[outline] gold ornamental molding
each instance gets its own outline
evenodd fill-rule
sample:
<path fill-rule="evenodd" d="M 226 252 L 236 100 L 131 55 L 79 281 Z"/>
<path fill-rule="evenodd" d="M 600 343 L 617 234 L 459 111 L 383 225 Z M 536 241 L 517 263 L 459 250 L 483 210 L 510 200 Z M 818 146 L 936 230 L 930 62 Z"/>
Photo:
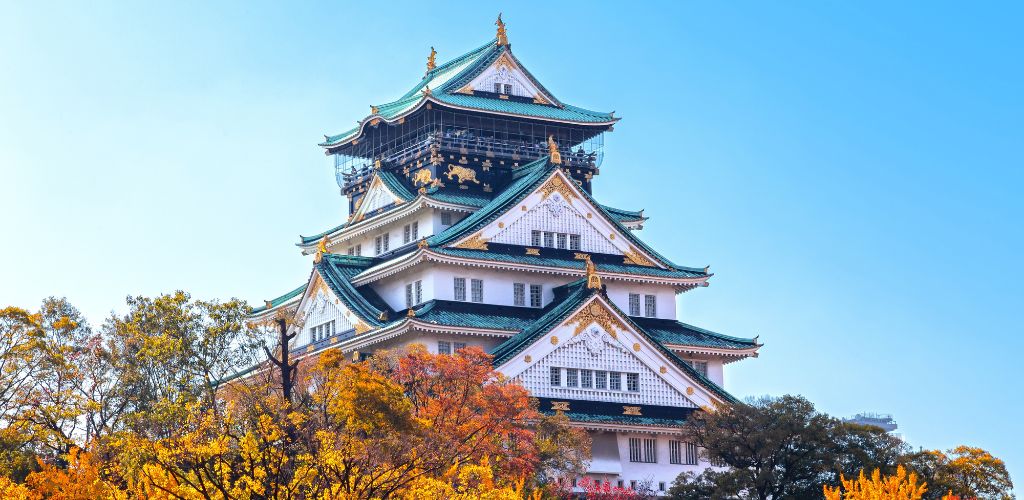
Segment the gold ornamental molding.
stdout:
<path fill-rule="evenodd" d="M 551 401 L 551 410 L 558 411 L 571 411 L 569 406 L 569 402 L 565 401 Z"/>
<path fill-rule="evenodd" d="M 454 248 L 481 250 L 485 251 L 488 250 L 488 239 L 484 238 L 479 232 L 466 239 Z"/>
<path fill-rule="evenodd" d="M 591 324 L 595 323 L 614 338 L 617 338 L 617 330 L 627 330 L 626 326 L 620 321 L 612 311 L 599 300 L 594 300 L 587 306 L 581 309 L 572 317 L 565 324 L 576 324 L 573 335 L 577 335 L 582 332 Z"/>
<path fill-rule="evenodd" d="M 574 199 L 577 197 L 575 193 L 563 179 L 560 175 L 553 175 L 540 189 L 542 196 L 541 201 L 546 200 L 552 193 L 558 192 L 566 200 Z"/>
<path fill-rule="evenodd" d="M 641 253 L 634 247 L 630 246 L 628 250 L 624 251 L 624 264 L 631 264 L 649 267 L 656 267 L 653 261 L 649 259 Z"/>
<path fill-rule="evenodd" d="M 641 406 L 623 406 L 623 415 L 638 416 L 642 416 L 641 411 Z"/>

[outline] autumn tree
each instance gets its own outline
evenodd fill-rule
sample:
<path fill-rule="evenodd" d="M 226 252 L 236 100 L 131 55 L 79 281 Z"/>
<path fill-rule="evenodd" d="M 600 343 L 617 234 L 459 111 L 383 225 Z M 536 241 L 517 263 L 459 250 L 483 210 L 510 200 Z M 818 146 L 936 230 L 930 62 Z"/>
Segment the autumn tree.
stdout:
<path fill-rule="evenodd" d="M 993 499 L 999 500 L 1013 498 L 1013 484 L 1004 462 L 983 449 L 966 446 L 959 446 L 944 452 L 937 450 L 925 450 L 905 455 L 901 460 L 908 468 L 918 473 L 929 485 L 929 492 L 924 495 L 926 499 L 940 499 L 946 492 L 964 498 Z"/>
<path fill-rule="evenodd" d="M 870 478 L 866 477 L 863 470 L 859 472 L 858 478 L 848 480 L 841 476 L 841 485 L 835 487 L 823 486 L 824 500 L 875 500 L 879 499 L 892 500 L 921 500 L 927 488 L 926 484 L 919 482 L 916 474 L 912 472 L 908 474 L 904 467 L 899 466 L 895 474 L 883 477 L 879 469 L 874 469 Z"/>

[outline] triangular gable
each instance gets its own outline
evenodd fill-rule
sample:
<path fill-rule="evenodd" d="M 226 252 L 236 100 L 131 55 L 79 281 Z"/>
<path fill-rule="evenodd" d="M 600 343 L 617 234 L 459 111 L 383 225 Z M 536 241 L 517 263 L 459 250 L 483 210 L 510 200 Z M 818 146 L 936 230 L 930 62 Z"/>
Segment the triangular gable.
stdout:
<path fill-rule="evenodd" d="M 314 269 L 309 282 L 294 314 L 295 323 L 305 331 L 334 319 L 335 323 L 334 331 L 339 333 L 354 329 L 358 335 L 371 329 L 366 320 L 350 309 L 343 300 L 334 293 L 317 270 Z"/>
<path fill-rule="evenodd" d="M 724 391 L 711 389 L 712 382 L 705 380 L 646 335 L 604 298 L 602 294 L 594 293 L 559 323 L 502 363 L 497 369 L 508 377 L 517 378 L 534 396 L 541 397 L 619 402 L 627 404 L 691 407 L 711 407 L 728 402 L 728 398 L 719 393 Z M 551 367 L 623 373 L 637 373 L 639 377 L 639 391 L 565 387 L 564 379 L 558 387 L 550 382 Z M 621 380 L 625 390 L 626 380 Z"/>
<path fill-rule="evenodd" d="M 352 215 L 354 221 L 360 221 L 366 214 L 378 209 L 392 205 L 405 203 L 405 201 L 400 195 L 393 190 L 382 180 L 381 174 L 378 170 L 374 175 L 366 192 L 358 202 Z"/>
<path fill-rule="evenodd" d="M 538 246 L 533 239 L 533 231 L 570 235 L 579 235 L 579 252 L 622 255 L 626 264 L 631 264 L 664 268 L 657 259 L 632 243 L 631 238 L 616 224 L 607 217 L 604 211 L 590 201 L 575 184 L 559 169 L 555 169 L 533 192 L 481 229 L 466 237 L 456 241 L 452 247 L 484 249 L 490 242 L 531 247 Z M 565 248 L 570 248 L 571 242 L 566 239 Z M 542 239 L 541 246 L 547 246 Z M 561 242 L 555 241 L 556 247 Z"/>
<path fill-rule="evenodd" d="M 537 104 L 556 104 L 557 100 L 545 91 L 541 85 L 537 82 L 533 78 L 510 52 L 506 50 L 469 82 L 458 89 L 456 93 L 471 94 L 475 92 L 483 92 L 505 94 L 520 97 L 531 98 Z M 503 86 L 496 93 L 495 84 Z M 505 92 L 505 85 L 509 86 L 511 93 Z"/>

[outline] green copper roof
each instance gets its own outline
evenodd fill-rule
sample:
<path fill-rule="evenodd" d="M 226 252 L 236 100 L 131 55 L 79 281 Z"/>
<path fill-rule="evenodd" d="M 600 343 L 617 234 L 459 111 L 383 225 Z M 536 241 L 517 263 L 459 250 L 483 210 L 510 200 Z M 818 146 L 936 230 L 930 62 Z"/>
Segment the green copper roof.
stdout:
<path fill-rule="evenodd" d="M 393 193 L 405 202 L 415 199 L 416 195 L 409 190 L 393 173 L 385 170 L 379 170 L 375 173 L 381 180 L 384 185 Z"/>
<path fill-rule="evenodd" d="M 350 282 L 351 278 L 372 265 L 374 259 L 368 257 L 327 254 L 314 266 L 332 291 L 344 302 L 347 307 L 362 318 L 373 327 L 379 327 L 385 323 L 380 320 L 381 312 L 387 312 L 389 316 L 393 313 L 379 296 L 368 287 L 361 287 L 358 291 Z"/>
<path fill-rule="evenodd" d="M 456 107 L 533 118 L 587 124 L 608 124 L 618 120 L 609 113 L 598 112 L 561 103 L 538 81 L 529 72 L 513 54 L 508 45 L 500 46 L 493 40 L 473 50 L 441 65 L 425 74 L 421 81 L 397 100 L 376 106 L 376 113 L 361 121 L 358 127 L 333 136 L 326 136 L 321 146 L 328 147 L 350 140 L 360 135 L 364 123 L 375 117 L 389 122 L 412 111 L 429 99 Z M 456 92 L 487 68 L 503 53 L 507 53 L 540 90 L 555 102 L 551 105 L 547 105 L 512 99 L 503 99 L 458 93 Z M 424 92 L 429 87 L 429 96 Z"/>
<path fill-rule="evenodd" d="M 300 295 L 305 291 L 307 284 L 302 284 L 301 286 L 285 294 L 270 300 L 270 308 L 274 308 Z M 268 309 L 265 304 L 264 305 L 253 309 L 250 314 L 256 314 L 264 311 Z"/>
<path fill-rule="evenodd" d="M 321 239 L 325 236 L 339 231 L 347 226 L 347 222 L 327 230 L 323 232 L 310 236 L 304 236 L 300 235 L 300 241 L 299 245 L 304 245 L 308 244 L 313 243 Z"/>
<path fill-rule="evenodd" d="M 432 252 L 445 255 L 506 263 L 572 269 L 585 271 L 585 261 L 574 258 L 574 251 L 546 248 L 537 248 L 539 255 L 525 255 L 524 247 L 489 243 L 488 250 L 478 250 L 446 247 L 432 248 Z M 598 272 L 630 274 L 640 276 L 672 278 L 700 278 L 706 276 L 703 272 L 698 272 L 688 269 L 662 269 L 655 267 L 625 264 L 622 256 L 590 254 Z"/>
<path fill-rule="evenodd" d="M 432 300 L 416 308 L 416 314 L 417 320 L 429 323 L 448 326 L 491 329 L 518 332 L 528 327 L 539 315 L 540 309 L 521 307 L 510 307 L 501 305 L 439 300 Z"/>
<path fill-rule="evenodd" d="M 620 223 L 642 221 L 648 219 L 643 216 L 643 210 L 635 211 L 620 209 L 601 204 L 598 206 L 607 213 L 611 217 Z"/>
<path fill-rule="evenodd" d="M 660 343 L 667 344 L 729 349 L 747 349 L 758 346 L 757 342 L 753 339 L 728 336 L 674 320 L 664 319 L 632 317 L 633 321 L 647 332 Z"/>

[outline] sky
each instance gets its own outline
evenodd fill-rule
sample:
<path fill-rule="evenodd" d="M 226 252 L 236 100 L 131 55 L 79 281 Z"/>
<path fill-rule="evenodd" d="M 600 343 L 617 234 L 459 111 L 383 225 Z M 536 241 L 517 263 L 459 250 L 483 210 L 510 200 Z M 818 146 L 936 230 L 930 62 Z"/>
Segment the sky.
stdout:
<path fill-rule="evenodd" d="M 420 80 L 431 45 L 442 63 L 491 39 L 501 10 L 515 55 L 562 101 L 623 117 L 605 140 L 605 160 L 593 187 L 599 201 L 651 216 L 640 236 L 678 264 L 712 268 L 711 286 L 679 295 L 681 320 L 727 334 L 761 339 L 760 357 L 728 365 L 725 385 L 736 396 L 802 394 L 828 413 L 842 417 L 865 411 L 891 413 L 913 447 L 981 446 L 1006 460 L 1015 480 L 1024 485 L 1022 330 L 1024 254 L 1024 134 L 1022 4 L 930 2 L 471 2 L 441 6 L 435 2 L 39 2 L 3 2 L 0 31 L 0 304 L 35 308 L 46 295 L 65 296 L 98 325 L 130 295 L 153 295 L 182 288 L 199 298 L 243 298 L 257 305 L 305 282 L 311 263 L 294 245 L 299 234 L 314 234 L 340 223 L 347 215 L 329 159 L 316 144 L 326 135 L 348 130 L 375 105 L 393 100 Z"/>

